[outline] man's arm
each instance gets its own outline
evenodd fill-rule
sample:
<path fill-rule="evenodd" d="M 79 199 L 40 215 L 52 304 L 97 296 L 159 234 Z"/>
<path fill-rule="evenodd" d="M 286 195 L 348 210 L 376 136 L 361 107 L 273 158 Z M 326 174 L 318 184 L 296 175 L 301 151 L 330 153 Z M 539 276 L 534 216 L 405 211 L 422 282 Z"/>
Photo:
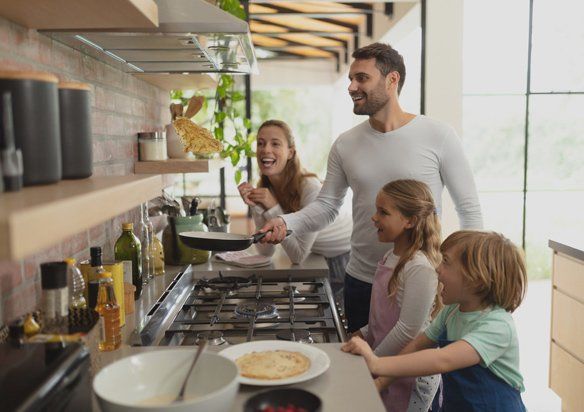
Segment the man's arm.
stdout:
<path fill-rule="evenodd" d="M 460 138 L 456 134 L 452 128 L 450 133 L 446 136 L 443 144 L 440 156 L 440 172 L 445 185 L 449 192 L 454 202 L 459 219 L 461 229 L 482 229 L 483 224 L 480 204 L 472 171 L 466 155 L 465 156 Z"/>
<path fill-rule="evenodd" d="M 347 179 L 342 167 L 342 159 L 339 153 L 337 145 L 338 141 L 333 146 L 329 154 L 326 178 L 316 200 L 297 212 L 277 217 L 268 221 L 260 230 L 260 232 L 270 232 L 260 241 L 263 243 L 279 243 L 285 238 L 286 230 L 290 230 L 301 233 L 318 231 L 324 228 L 334 221 L 337 216 L 342 205 L 347 191 L 348 185 Z"/>

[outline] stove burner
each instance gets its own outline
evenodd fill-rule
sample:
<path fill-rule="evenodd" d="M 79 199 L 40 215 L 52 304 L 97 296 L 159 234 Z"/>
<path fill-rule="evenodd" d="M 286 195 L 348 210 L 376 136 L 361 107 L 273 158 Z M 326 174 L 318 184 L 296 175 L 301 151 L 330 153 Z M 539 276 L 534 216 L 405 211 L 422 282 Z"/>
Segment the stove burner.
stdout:
<path fill-rule="evenodd" d="M 197 345 L 202 341 L 200 340 L 206 339 L 208 344 L 212 346 L 218 346 L 227 343 L 223 336 L 223 332 L 219 331 L 211 331 L 209 332 L 204 332 L 198 333 L 195 343 Z"/>
<path fill-rule="evenodd" d="M 243 303 L 238 305 L 235 309 L 235 313 L 238 318 L 249 318 L 253 317 L 255 311 L 256 319 L 268 319 L 277 317 L 278 315 L 275 305 L 269 303 L 251 302 L 249 303 Z"/>
<path fill-rule="evenodd" d="M 208 288 L 212 290 L 225 291 L 232 291 L 237 290 L 242 287 L 250 286 L 254 280 L 250 278 L 231 276 L 225 276 L 223 277 L 217 277 L 210 279 L 202 279 L 199 281 L 199 285 L 204 288 Z"/>
<path fill-rule="evenodd" d="M 309 331 L 305 330 L 296 329 L 292 331 L 295 333 L 293 335 L 291 330 L 285 330 L 277 333 L 276 337 L 281 340 L 294 341 L 302 343 L 315 343 Z"/>

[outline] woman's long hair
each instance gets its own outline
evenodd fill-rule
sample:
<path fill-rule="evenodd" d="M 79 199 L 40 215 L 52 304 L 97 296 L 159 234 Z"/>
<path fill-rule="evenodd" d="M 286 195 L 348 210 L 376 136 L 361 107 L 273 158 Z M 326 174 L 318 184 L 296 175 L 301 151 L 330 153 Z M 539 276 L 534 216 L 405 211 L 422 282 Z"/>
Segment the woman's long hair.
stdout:
<path fill-rule="evenodd" d="M 407 250 L 400 257 L 393 274 L 388 283 L 388 293 L 390 297 L 396 294 L 400 272 L 407 262 L 413 258 L 417 251 L 421 251 L 428 259 L 435 268 L 439 265 L 441 258 L 440 250 L 441 236 L 441 228 L 433 198 L 430 190 L 426 184 L 416 180 L 402 179 L 387 183 L 380 191 L 391 198 L 399 212 L 408 219 L 412 219 L 413 227 L 405 230 L 409 240 Z M 433 318 L 443 306 L 439 296 L 439 288 L 437 289 L 432 316 Z"/>
<path fill-rule="evenodd" d="M 289 213 L 299 211 L 301 207 L 301 188 L 304 179 L 308 177 L 317 177 L 316 174 L 308 172 L 302 168 L 295 146 L 295 139 L 289 126 L 284 122 L 280 120 L 266 120 L 258 129 L 258 135 L 262 128 L 270 126 L 277 127 L 283 131 L 290 149 L 294 149 L 292 158 L 288 160 L 283 172 L 283 177 L 281 185 L 275 186 L 272 184 L 267 176 L 261 175 L 258 187 L 264 187 L 269 189 L 274 195 L 285 213 Z"/>

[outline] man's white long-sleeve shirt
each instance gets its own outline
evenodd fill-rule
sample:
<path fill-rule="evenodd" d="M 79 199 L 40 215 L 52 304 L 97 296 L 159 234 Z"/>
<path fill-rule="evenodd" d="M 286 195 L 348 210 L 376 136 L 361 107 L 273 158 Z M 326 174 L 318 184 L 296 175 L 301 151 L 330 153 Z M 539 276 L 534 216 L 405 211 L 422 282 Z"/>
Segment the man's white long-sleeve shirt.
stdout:
<path fill-rule="evenodd" d="M 399 179 L 414 179 L 427 183 L 432 193 L 440 215 L 443 187 L 446 186 L 453 199 L 462 229 L 482 229 L 482 215 L 474 181 L 469 164 L 464 154 L 461 143 L 453 128 L 441 122 L 419 115 L 398 129 L 385 133 L 374 130 L 368 120 L 340 135 L 333 145 L 329 154 L 326 180 L 316 200 L 298 212 L 282 216 L 288 228 L 298 232 L 318 231 L 334 220 L 343 201 L 349 186 L 353 192 L 352 206 L 353 228 L 351 240 L 351 257 L 346 271 L 354 278 L 371 283 L 378 262 L 391 246 L 379 242 L 371 218 L 375 211 L 375 198 L 382 186 L 391 181 Z"/>

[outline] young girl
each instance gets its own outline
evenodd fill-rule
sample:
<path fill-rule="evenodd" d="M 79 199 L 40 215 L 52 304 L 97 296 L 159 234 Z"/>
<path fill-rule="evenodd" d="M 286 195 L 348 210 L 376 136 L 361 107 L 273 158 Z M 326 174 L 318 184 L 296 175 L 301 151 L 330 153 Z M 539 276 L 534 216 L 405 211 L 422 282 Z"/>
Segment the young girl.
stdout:
<path fill-rule="evenodd" d="M 443 286 L 441 295 L 445 306 L 428 328 L 414 340 L 397 356 L 379 358 L 362 339 L 355 338 L 343 345 L 342 350 L 363 355 L 372 373 L 384 376 L 376 382 L 379 388 L 389 384 L 399 377 L 418 376 L 441 373 L 444 382 L 443 407 L 445 411 L 497 411 L 508 412 L 525 411 L 520 394 L 524 389 L 522 376 L 519 371 L 519 354 L 517 337 L 511 313 L 519 306 L 524 296 L 527 282 L 523 255 L 516 246 L 502 235 L 490 232 L 459 231 L 449 236 L 441 246 L 442 262 L 438 268 L 439 280 Z M 434 349 L 437 343 L 443 349 Z"/>
<path fill-rule="evenodd" d="M 257 143 L 257 161 L 260 172 L 260 180 L 257 188 L 246 182 L 241 184 L 238 188 L 245 203 L 251 207 L 252 215 L 257 228 L 261 228 L 267 220 L 283 214 L 298 211 L 316 198 L 322 186 L 316 175 L 303 169 L 296 151 L 294 137 L 290 128 L 285 122 L 277 120 L 268 120 L 262 124 L 258 130 Z M 282 246 L 293 264 L 302 262 L 311 251 L 325 256 L 329 268 L 331 284 L 336 300 L 342 305 L 345 270 L 349 257 L 352 220 L 349 213 L 340 213 L 336 220 L 329 226 L 319 232 L 303 233 L 296 233 L 282 242 Z M 275 246 L 267 244 L 257 244 L 256 246 L 261 253 L 268 256 L 273 254 Z"/>
<path fill-rule="evenodd" d="M 369 323 L 355 334 L 364 338 L 377 356 L 396 355 L 430 323 L 432 309 L 436 308 L 438 279 L 435 269 L 439 262 L 440 226 L 431 192 L 425 183 L 414 180 L 396 180 L 385 185 L 378 194 L 376 200 L 376 212 L 372 217 L 380 242 L 391 242 L 392 246 L 379 263 L 373 279 L 369 319 Z M 381 394 L 388 411 L 427 411 L 431 403 L 439 384 L 439 376 L 421 378 L 417 381 L 413 378 L 401 379 Z"/>

